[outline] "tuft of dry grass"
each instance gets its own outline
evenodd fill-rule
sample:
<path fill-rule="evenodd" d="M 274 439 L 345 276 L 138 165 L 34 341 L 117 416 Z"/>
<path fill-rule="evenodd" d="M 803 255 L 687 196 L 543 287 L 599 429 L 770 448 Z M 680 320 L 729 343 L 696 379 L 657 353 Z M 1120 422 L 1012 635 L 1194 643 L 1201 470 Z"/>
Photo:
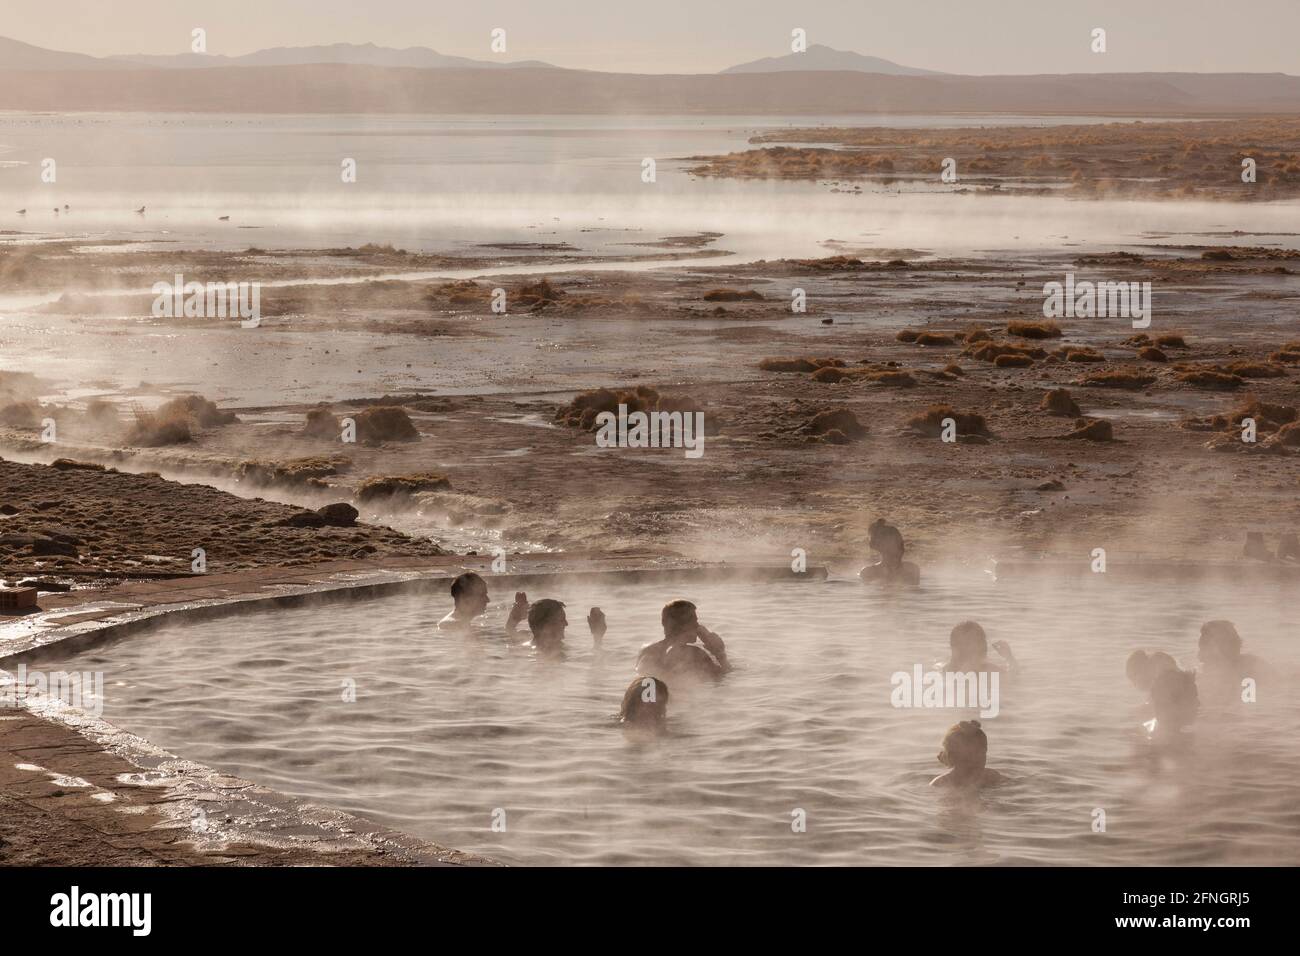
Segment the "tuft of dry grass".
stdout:
<path fill-rule="evenodd" d="M 126 443 L 133 446 L 144 447 L 159 447 L 187 443 L 193 440 L 189 414 L 183 410 L 174 408 L 165 411 L 166 405 L 152 413 L 138 406 L 132 406 L 133 423 L 126 436 Z"/>
<path fill-rule="evenodd" d="M 1081 410 L 1067 389 L 1052 389 L 1045 394 L 1039 408 L 1054 416 L 1077 418 L 1081 416 Z"/>
<path fill-rule="evenodd" d="M 356 424 L 357 437 L 360 441 L 370 444 L 386 441 L 414 441 L 421 438 L 405 409 L 399 406 L 390 406 L 378 405 L 365 408 L 353 416 Z"/>
<path fill-rule="evenodd" d="M 849 440 L 859 440 L 868 434 L 868 428 L 861 424 L 854 413 L 848 409 L 838 408 L 819 411 L 805 423 L 802 430 L 811 435 L 824 437 L 832 443 L 842 443 L 833 436 L 838 435 Z"/>
<path fill-rule="evenodd" d="M 1287 377 L 1288 373 L 1277 365 L 1250 361 L 1235 361 L 1220 367 L 1223 372 L 1245 378 L 1280 378 Z"/>
<path fill-rule="evenodd" d="M 282 460 L 256 459 L 245 459 L 238 464 L 236 474 L 242 480 L 261 485 L 283 485 L 324 484 L 320 479 L 337 475 L 349 469 L 352 463 L 350 458 L 341 455 L 325 457 L 306 457 Z"/>
<path fill-rule="evenodd" d="M 1045 349 L 1034 347 L 1034 348 L 993 341 L 981 341 L 967 346 L 962 353 L 980 361 L 995 363 L 1000 356 L 1007 355 L 1015 355 L 1028 357 L 1032 360 L 1040 360 L 1047 357 Z"/>
<path fill-rule="evenodd" d="M 916 337 L 916 344 L 923 346 L 951 346 L 955 344 L 955 339 L 953 335 L 947 333 L 933 332 L 924 332 Z"/>
<path fill-rule="evenodd" d="M 1113 426 L 1110 421 L 1102 419 L 1087 419 L 1081 418 L 1076 421 L 1074 430 L 1060 437 L 1067 439 L 1097 441 L 1105 442 L 1114 440 Z"/>
<path fill-rule="evenodd" d="M 1033 365 L 1035 361 L 1029 356 L 1024 354 L 1010 353 L 998 355 L 994 360 L 994 366 L 1000 368 L 1023 367 L 1029 367 Z"/>
<path fill-rule="evenodd" d="M 985 418 L 977 413 L 969 413 L 959 412 L 949 405 L 943 404 L 935 404 L 909 419 L 907 425 L 913 430 L 929 437 L 939 437 L 942 433 L 945 419 L 952 419 L 956 425 L 957 435 L 962 436 L 978 435 L 984 437 L 991 437 Z"/>
<path fill-rule="evenodd" d="M 427 472 L 404 475 L 390 476 L 371 476 L 360 483 L 357 488 L 356 497 L 358 501 L 365 502 L 397 496 L 410 496 L 421 492 L 444 491 L 450 489 L 451 483 L 447 477 L 436 473 Z"/>
<path fill-rule="evenodd" d="M 1140 390 L 1148 387 L 1157 380 L 1156 376 L 1128 370 L 1097 372 L 1083 377 L 1076 384 L 1088 387 L 1101 387 Z"/>
<path fill-rule="evenodd" d="M 764 371 L 788 373 L 812 373 L 823 367 L 843 367 L 845 363 L 841 360 L 827 357 L 768 357 L 761 360 L 758 367 Z"/>
<path fill-rule="evenodd" d="M 320 405 L 309 410 L 306 415 L 302 434 L 311 437 L 333 440 L 339 438 L 341 431 L 341 426 L 338 418 L 332 413 L 327 405 Z"/>
<path fill-rule="evenodd" d="M 1245 384 L 1245 380 L 1239 376 L 1211 370 L 1187 371 L 1177 375 L 1177 381 L 1199 388 L 1222 390 L 1232 390 L 1240 387 Z"/>
<path fill-rule="evenodd" d="M 1008 322 L 1005 332 L 1014 336 L 1031 339 L 1044 339 L 1061 337 L 1062 331 L 1058 323 L 1051 321 L 1031 321 L 1016 320 Z"/>

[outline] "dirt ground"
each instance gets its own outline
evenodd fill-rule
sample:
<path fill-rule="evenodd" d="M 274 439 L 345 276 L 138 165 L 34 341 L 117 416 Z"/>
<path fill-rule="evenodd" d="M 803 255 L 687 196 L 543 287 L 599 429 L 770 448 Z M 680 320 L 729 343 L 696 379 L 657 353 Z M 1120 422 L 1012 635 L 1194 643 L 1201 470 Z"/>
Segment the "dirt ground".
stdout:
<path fill-rule="evenodd" d="M 1248 530 L 1275 535 L 1300 528 L 1300 465 L 1293 435 L 1262 421 L 1257 443 L 1242 442 L 1229 413 L 1256 399 L 1293 410 L 1298 404 L 1294 286 L 1295 253 L 1260 247 L 1153 243 L 1136 252 L 1083 256 L 1064 253 L 1019 260 L 888 260 L 842 254 L 822 259 L 647 273 L 559 273 L 533 308 L 492 328 L 492 348 L 508 354 L 514 336 L 537 338 L 539 323 L 571 330 L 553 375 L 486 361 L 481 375 L 496 388 L 478 394 L 341 396 L 327 408 L 338 419 L 375 404 L 403 406 L 419 433 L 417 440 L 351 443 L 303 432 L 310 405 L 240 408 L 238 423 L 194 430 L 194 441 L 155 449 L 125 446 L 126 413 L 92 421 L 73 405 L 44 408 L 60 420 L 60 443 L 42 447 L 31 428 L 8 428 L 6 446 L 46 460 L 56 454 L 198 481 L 220 479 L 244 498 L 264 495 L 311 507 L 352 500 L 367 477 L 437 473 L 450 487 L 358 502 L 363 518 L 435 540 L 416 543 L 388 530 L 272 528 L 283 509 L 264 502 L 240 502 L 202 488 L 102 472 L 18 470 L 0 488 L 23 507 L 1 523 L 6 532 L 54 524 L 91 539 L 75 565 L 107 568 L 212 542 L 224 561 L 245 565 L 345 556 L 371 546 L 379 553 L 412 554 L 454 541 L 458 530 L 487 529 L 508 550 L 644 551 L 715 560 L 757 555 L 779 560 L 797 546 L 828 561 L 865 559 L 868 522 L 880 515 L 899 525 L 919 558 L 979 559 L 1008 550 L 1131 549 L 1155 557 L 1235 557 Z M 702 458 L 687 458 L 680 449 L 598 448 L 591 432 L 555 422 L 556 412 L 584 389 L 641 387 L 692 400 L 710 428 Z M 1156 303 L 1150 328 L 1136 331 L 1128 318 L 1062 318 L 1047 339 L 1009 334 L 1010 322 L 1042 323 L 1042 286 L 1069 271 L 1096 280 L 1152 281 Z M 933 405 L 982 416 L 989 432 L 948 442 L 908 426 Z M 428 308 L 426 321 L 473 334 L 488 284 L 458 284 L 469 302 Z M 812 356 L 864 373 L 838 382 L 759 368 L 764 359 Z M 865 431 L 842 445 L 807 430 L 818 411 L 850 410 Z M 332 458 L 332 473 L 309 481 L 248 470 L 248 460 L 284 464 Z M 974 350 L 986 344 L 1032 351 L 1022 366 L 1000 366 Z M 1040 408 L 1047 390 L 1068 389 L 1080 412 L 1061 418 Z M 1082 419 L 1109 422 L 1113 440 L 1067 439 Z M 789 308 L 795 289 L 806 291 L 807 312 Z M 313 327 L 308 316 L 283 320 L 291 327 Z M 927 344 L 898 338 L 938 332 Z M 408 311 L 392 338 L 407 338 Z M 1167 335 L 1177 344 L 1140 351 Z M 406 298 L 430 294 L 415 285 Z"/>

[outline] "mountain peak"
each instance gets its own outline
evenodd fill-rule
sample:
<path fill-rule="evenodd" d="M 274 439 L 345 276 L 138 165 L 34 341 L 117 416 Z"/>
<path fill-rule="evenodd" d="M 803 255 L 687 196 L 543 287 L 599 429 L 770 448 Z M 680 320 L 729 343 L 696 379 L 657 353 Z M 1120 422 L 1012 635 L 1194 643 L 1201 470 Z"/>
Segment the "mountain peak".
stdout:
<path fill-rule="evenodd" d="M 819 43 L 810 45 L 805 52 L 788 54 L 778 57 L 768 57 L 730 67 L 720 71 L 724 74 L 770 72 L 830 71 L 846 71 L 876 73 L 891 75 L 945 75 L 935 71 L 901 65 L 885 59 L 837 49 Z"/>

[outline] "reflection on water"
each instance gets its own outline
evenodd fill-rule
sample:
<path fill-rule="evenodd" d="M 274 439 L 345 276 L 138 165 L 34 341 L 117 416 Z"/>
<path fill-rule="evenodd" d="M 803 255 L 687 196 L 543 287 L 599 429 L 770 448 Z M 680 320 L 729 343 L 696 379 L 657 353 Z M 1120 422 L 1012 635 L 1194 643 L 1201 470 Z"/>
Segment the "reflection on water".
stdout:
<path fill-rule="evenodd" d="M 639 645 L 659 637 L 659 609 L 678 589 L 560 585 L 545 594 L 568 602 L 570 658 L 561 663 L 541 663 L 491 630 L 471 640 L 450 637 L 433 630 L 448 602 L 410 597 L 174 626 L 80 655 L 69 667 L 105 670 L 106 719 L 181 755 L 463 849 L 518 863 L 1255 864 L 1300 862 L 1300 817 L 1293 800 L 1300 778 L 1300 707 L 1286 684 L 1295 671 L 1294 616 L 1276 587 L 1152 587 L 1099 576 L 1063 587 L 952 577 L 892 596 L 851 583 L 692 587 L 704 623 L 724 636 L 737 669 L 719 686 L 672 687 L 670 736 L 649 745 L 628 740 L 612 721 Z M 890 674 L 944 658 L 952 625 L 967 616 L 982 621 L 992 639 L 1009 641 L 1024 671 L 1001 686 L 1001 714 L 983 721 L 990 740 L 990 763 L 1013 780 L 969 800 L 929 788 L 943 731 L 972 710 L 894 709 L 890 702 Z M 1235 618 L 1249 650 L 1273 661 L 1286 677 L 1251 706 L 1204 699 L 1191 746 L 1179 753 L 1153 751 L 1141 734 L 1141 697 L 1125 681 L 1124 658 L 1135 646 L 1164 650 L 1191 665 L 1202 620 Z M 611 627 L 602 653 L 594 654 L 583 619 L 593 603 L 605 609 Z M 502 622 L 511 595 L 495 592 L 490 619 Z M 1106 810 L 1106 833 L 1091 832 L 1094 809 Z M 342 681 L 355 680 L 357 701 L 342 702 Z M 792 832 L 795 810 L 806 811 L 807 832 Z M 490 829 L 497 808 L 505 810 L 506 832 Z"/>

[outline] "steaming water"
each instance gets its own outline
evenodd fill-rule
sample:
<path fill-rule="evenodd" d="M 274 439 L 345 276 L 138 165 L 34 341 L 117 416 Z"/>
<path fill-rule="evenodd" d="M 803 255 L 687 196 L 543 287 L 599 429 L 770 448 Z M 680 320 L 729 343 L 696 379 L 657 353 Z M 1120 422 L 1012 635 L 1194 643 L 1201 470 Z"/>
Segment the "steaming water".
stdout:
<path fill-rule="evenodd" d="M 666 252 L 643 244 L 665 236 L 722 233 L 711 246 L 732 256 L 702 260 L 704 265 L 829 254 L 828 238 L 866 247 L 913 248 L 937 254 L 993 254 L 1003 261 L 1040 250 L 1112 248 L 1158 236 L 1240 230 L 1283 235 L 1245 236 L 1240 242 L 1293 245 L 1297 203 L 1087 202 L 1054 197 L 960 196 L 867 184 L 861 194 L 831 193 L 825 184 L 694 179 L 682 157 L 744 149 L 753 132 L 785 125 L 997 125 L 1098 121 L 1075 117 L 410 117 L 0 113 L 0 243 L 27 243 L 74 236 L 94 245 L 121 238 L 151 249 L 313 248 L 391 242 L 403 248 L 490 258 L 508 253 L 491 243 L 569 243 L 567 254 L 608 269 L 664 268 L 663 261 L 600 262 L 604 259 Z M 479 336 L 433 340 L 342 331 L 321 336 L 265 327 L 252 337 L 235 327 L 157 327 L 137 316 L 64 316 L 32 310 L 84 286 L 74 280 L 68 289 L 0 289 L 0 367 L 27 370 L 73 388 L 93 382 L 108 396 L 157 383 L 244 405 L 331 401 L 343 396 L 422 389 L 456 392 L 586 386 L 601 375 L 615 381 L 628 371 L 625 348 L 594 361 L 591 335 L 549 323 L 540 342 L 531 316 L 516 336 L 509 321 L 493 326 L 514 338 L 496 343 L 492 368 L 483 367 Z M 546 261 L 498 268 L 477 267 L 402 274 L 408 279 L 558 271 Z M 958 294 L 961 309 L 981 294 L 967 285 L 935 290 L 935 300 Z M 343 156 L 358 160 L 358 182 L 344 185 L 338 174 Z M 39 182 L 44 157 L 58 160 L 56 184 Z M 657 183 L 641 182 L 641 160 L 659 160 Z M 145 294 L 152 283 L 138 278 L 123 288 Z M 186 278 L 240 280 L 225 273 Z M 640 338 L 645 324 L 637 319 L 630 336 Z M 629 341 L 619 326 L 608 341 Z M 730 361 L 713 375 L 735 374 Z"/>
<path fill-rule="evenodd" d="M 658 608 L 677 594 L 648 586 L 561 585 L 548 594 L 569 602 L 569 658 L 544 663 L 490 631 L 468 640 L 433 630 L 445 602 L 412 597 L 173 626 L 84 653 L 68 666 L 105 671 L 105 718 L 176 753 L 455 847 L 518 863 L 1293 864 L 1300 862 L 1300 707 L 1284 682 L 1272 685 L 1255 705 L 1205 701 L 1190 746 L 1180 752 L 1155 752 L 1140 732 L 1141 699 L 1124 678 L 1124 658 L 1135 646 L 1166 650 L 1190 665 L 1203 619 L 1234 617 L 1250 651 L 1295 674 L 1295 603 L 1276 587 L 1140 586 L 1109 575 L 1053 587 L 952 577 L 892 596 L 848 582 L 693 587 L 702 620 L 724 636 L 737 669 L 718 686 L 672 687 L 670 735 L 649 744 L 627 738 L 613 720 L 639 645 L 658 636 Z M 896 709 L 890 705 L 890 674 L 942 658 L 951 625 L 968 615 L 1011 644 L 1024 672 L 1001 690 L 1001 714 L 986 720 L 992 765 L 1013 781 L 967 799 L 929 787 L 943 730 L 975 711 Z M 603 653 L 594 654 L 583 618 L 591 603 L 604 607 L 611 625 Z M 1092 833 L 1093 809 L 1106 810 L 1106 833 Z M 343 680 L 356 680 L 357 702 L 342 702 Z M 791 831 L 795 808 L 807 813 L 807 833 Z M 505 810 L 506 832 L 490 829 L 497 808 Z M 504 620 L 500 602 L 486 616 Z"/>
<path fill-rule="evenodd" d="M 722 246 L 743 260 L 825 254 L 819 243 L 828 238 L 964 251 L 980 248 L 1040 248 L 1062 240 L 1119 242 L 1146 232 L 1210 228 L 1286 231 L 1294 227 L 1294 204 L 1088 203 L 996 197 L 965 197 L 865 186 L 863 196 L 829 192 L 825 184 L 692 179 L 682 158 L 745 149 L 755 131 L 794 125 L 979 126 L 1102 122 L 1107 118 L 971 116 L 711 117 L 418 117 L 0 113 L 0 229 L 34 234 L 133 239 L 215 249 L 337 247 L 387 241 L 412 250 L 484 254 L 477 244 L 497 242 L 566 242 L 591 255 L 641 252 L 625 243 L 705 230 L 725 233 Z M 41 183 L 41 161 L 48 156 L 58 160 L 56 184 Z M 358 161 L 357 182 L 342 183 L 339 165 L 344 157 Z M 642 160 L 650 156 L 660 164 L 655 184 L 641 182 Z"/>

